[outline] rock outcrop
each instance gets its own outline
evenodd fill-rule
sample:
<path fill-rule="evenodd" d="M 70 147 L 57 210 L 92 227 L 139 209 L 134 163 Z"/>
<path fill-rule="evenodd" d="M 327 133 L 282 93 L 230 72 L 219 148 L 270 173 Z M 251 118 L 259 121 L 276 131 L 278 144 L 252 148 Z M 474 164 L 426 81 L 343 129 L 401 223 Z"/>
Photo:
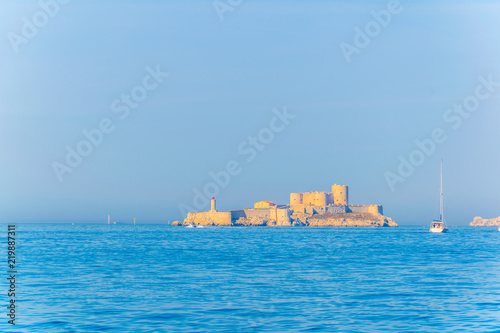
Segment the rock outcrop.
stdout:
<path fill-rule="evenodd" d="M 357 214 L 353 213 L 337 214 L 332 214 L 329 213 L 321 215 L 314 215 L 307 220 L 307 225 L 317 227 L 396 227 L 398 226 L 391 218 L 378 214 L 361 213 Z"/>
<path fill-rule="evenodd" d="M 495 218 L 491 219 L 484 219 L 480 217 L 475 217 L 471 223 L 470 222 L 470 226 L 476 226 L 474 227 L 481 226 L 500 226 L 500 217 Z"/>

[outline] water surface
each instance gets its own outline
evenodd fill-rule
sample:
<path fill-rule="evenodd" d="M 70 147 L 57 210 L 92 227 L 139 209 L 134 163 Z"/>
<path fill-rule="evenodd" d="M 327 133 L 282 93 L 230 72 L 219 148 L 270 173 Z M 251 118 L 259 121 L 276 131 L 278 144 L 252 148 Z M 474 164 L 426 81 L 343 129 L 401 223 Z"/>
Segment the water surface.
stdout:
<path fill-rule="evenodd" d="M 6 324 L 6 318 L 0 324 L 0 331 L 27 332 L 208 332 L 221 331 L 225 332 L 340 331 L 346 332 L 457 331 L 498 332 L 500 328 L 500 234 L 496 228 L 451 228 L 449 234 L 430 234 L 427 227 L 371 228 L 276 228 L 266 227 L 194 229 L 161 225 L 124 225 L 18 224 L 18 317 L 15 329 Z M 3 242 L 7 227 L 1 224 Z M 8 286 L 2 281 L 3 290 Z"/>

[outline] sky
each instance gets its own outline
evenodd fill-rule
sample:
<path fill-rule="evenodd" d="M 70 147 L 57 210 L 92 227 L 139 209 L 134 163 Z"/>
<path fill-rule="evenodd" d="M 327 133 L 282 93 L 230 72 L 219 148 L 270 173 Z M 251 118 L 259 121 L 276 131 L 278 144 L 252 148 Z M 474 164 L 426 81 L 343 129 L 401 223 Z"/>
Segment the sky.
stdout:
<path fill-rule="evenodd" d="M 210 209 L 208 199 L 215 194 L 219 211 L 251 207 L 260 200 L 289 203 L 289 192 L 330 191 L 333 184 L 348 184 L 351 204 L 382 204 L 385 214 L 400 224 L 426 224 L 439 214 L 439 171 L 442 158 L 444 171 L 445 215 L 449 225 L 466 225 L 476 216 L 487 218 L 499 217 L 500 117 L 500 5 L 492 1 L 344 1 L 153 1 L 55 1 L 7 1 L 0 4 L 0 223 L 71 222 L 106 223 L 108 214 L 118 222 L 161 223 L 183 219 L 186 211 Z"/>

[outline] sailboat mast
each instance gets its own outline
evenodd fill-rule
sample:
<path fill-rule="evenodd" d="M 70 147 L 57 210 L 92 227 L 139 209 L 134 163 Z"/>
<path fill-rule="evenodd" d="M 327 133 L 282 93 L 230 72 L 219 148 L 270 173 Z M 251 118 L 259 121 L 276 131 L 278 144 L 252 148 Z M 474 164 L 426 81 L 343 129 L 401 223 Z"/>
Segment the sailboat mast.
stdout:
<path fill-rule="evenodd" d="M 440 208 L 441 222 L 444 222 L 444 215 L 443 198 L 443 162 L 441 159 L 441 172 L 440 189 Z"/>

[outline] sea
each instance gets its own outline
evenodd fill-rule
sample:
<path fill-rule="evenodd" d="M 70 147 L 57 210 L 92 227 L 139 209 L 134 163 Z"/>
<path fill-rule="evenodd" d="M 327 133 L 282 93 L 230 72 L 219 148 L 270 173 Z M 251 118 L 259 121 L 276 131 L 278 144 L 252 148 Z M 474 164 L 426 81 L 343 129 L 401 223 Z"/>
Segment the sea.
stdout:
<path fill-rule="evenodd" d="M 215 227 L 191 228 L 162 225 L 54 224 L 16 224 L 15 275 L 15 325 L 8 324 L 9 286 L 7 260 L 7 224 L 1 224 L 3 267 L 0 276 L 1 332 L 500 332 L 500 232 L 495 228 L 450 227 L 448 234 L 430 234 L 427 226 L 404 226 L 396 228 Z"/>

